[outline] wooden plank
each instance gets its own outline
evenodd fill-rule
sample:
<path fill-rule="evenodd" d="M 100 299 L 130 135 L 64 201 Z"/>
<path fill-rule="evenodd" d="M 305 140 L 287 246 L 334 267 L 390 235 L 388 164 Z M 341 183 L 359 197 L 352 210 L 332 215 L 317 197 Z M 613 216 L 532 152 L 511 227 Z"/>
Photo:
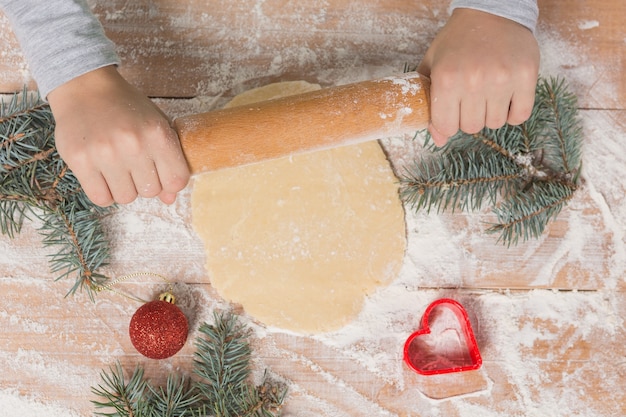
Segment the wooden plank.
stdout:
<path fill-rule="evenodd" d="M 2 58 L 0 61 L 0 93 L 11 93 L 23 90 L 25 85 L 30 89 L 36 89 L 36 84 L 33 80 L 19 45 L 14 35 L 10 23 L 4 14 L 0 9 L 0 55 Z"/>
<path fill-rule="evenodd" d="M 98 0 L 94 2 L 95 10 L 110 37 L 115 41 L 123 61 L 122 72 L 134 84 L 152 97 L 181 97 L 231 95 L 245 89 L 278 80 L 303 79 L 328 85 L 339 74 L 358 74 L 368 67 L 382 67 L 400 72 L 405 64 L 416 64 L 447 15 L 445 2 L 368 1 L 355 4 L 345 0 L 331 0 L 322 8 L 315 2 L 291 2 L 283 0 L 256 2 L 237 0 L 228 2 L 198 1 L 173 2 L 164 0 L 131 2 Z M 541 0 L 538 37 L 546 43 L 562 42 L 564 47 L 575 47 L 580 53 L 559 66 L 558 70 L 576 81 L 581 91 L 581 107 L 625 109 L 626 90 L 622 19 L 626 12 L 626 3 L 612 0 Z M 0 50 L 4 59 L 0 63 L 0 92 L 18 91 L 24 83 L 33 85 L 6 18 L 1 20 Z M 544 56 L 547 61 L 554 57 Z"/>
<path fill-rule="evenodd" d="M 334 0 L 321 7 L 315 2 L 295 2 L 275 0 L 252 3 L 246 0 L 173 2 L 164 0 L 136 2 L 116 1 L 95 1 L 95 12 L 100 18 L 109 36 L 116 43 L 123 62 L 122 71 L 129 80 L 152 97 L 187 97 L 199 95 L 216 95 L 245 82 L 250 86 L 280 79 L 304 79 L 328 84 L 331 75 L 350 67 L 357 72 L 361 67 L 386 65 L 402 71 L 404 64 L 413 62 L 424 53 L 427 45 L 423 40 L 424 36 L 431 37 L 445 16 L 445 5 L 433 2 L 429 5 L 417 5 L 402 1 L 373 1 L 356 4 L 346 0 Z M 24 65 L 16 51 L 17 46 L 12 38 L 0 39 L 0 50 L 9 50 L 17 58 L 0 66 L 0 80 L 8 80 L 0 86 L 0 91 L 13 91 L 22 80 L 14 71 L 17 64 Z"/>
<path fill-rule="evenodd" d="M 626 277 L 625 144 L 623 19 L 625 3 L 619 0 L 540 0 L 541 20 L 538 36 L 547 50 L 558 54 L 543 57 L 545 67 L 569 78 L 583 108 L 618 109 L 581 111 L 585 132 L 583 185 L 576 198 L 540 240 L 509 249 L 497 246 L 483 231 L 488 214 L 409 216 L 409 241 L 425 251 L 407 260 L 407 266 L 395 284 L 370 297 L 360 317 L 337 333 L 305 337 L 265 328 L 244 315 L 254 327 L 255 375 L 260 376 L 266 367 L 291 385 L 284 416 L 463 415 L 537 415 L 626 416 L 626 363 L 621 353 L 626 342 Z M 445 4 L 437 2 L 372 1 L 358 3 L 332 0 L 324 11 L 314 2 L 291 2 L 283 0 L 215 2 L 111 1 L 93 1 L 109 34 L 119 45 L 126 75 L 149 94 L 168 97 L 201 96 L 190 100 L 156 100 L 172 116 L 206 109 L 242 89 L 280 79 L 305 79 L 330 84 L 371 75 L 367 66 L 386 72 L 420 57 L 437 28 L 445 21 Z M 99 384 L 98 372 L 119 360 L 127 371 L 140 362 L 152 380 L 160 384 L 170 370 L 192 371 L 193 344 L 189 343 L 176 357 L 159 363 L 138 356 L 127 338 L 127 322 L 139 304 L 115 294 L 102 293 L 94 304 L 83 294 L 63 299 L 72 282 L 54 282 L 35 224 L 28 223 L 14 240 L 0 235 L 0 328 L 4 329 L 0 339 L 0 398 L 19 398 L 32 410 L 53 405 L 63 415 L 92 416 L 90 385 Z M 192 340 L 201 321 L 211 321 L 213 309 L 230 307 L 212 288 L 204 267 L 204 249 L 190 226 L 189 189 L 173 206 L 167 208 L 156 202 L 142 201 L 121 209 L 105 220 L 112 247 L 112 262 L 105 272 L 113 276 L 139 271 L 159 271 L 175 281 L 180 305 L 190 317 Z M 401 361 L 401 344 L 419 325 L 420 316 L 430 302 L 444 296 L 460 300 L 469 312 L 485 365 L 477 372 L 426 378 L 410 372 Z M 30 80 L 25 65 L 5 20 L 0 18 L 0 91 L 15 91 Z M 141 277 L 119 284 L 125 290 L 148 299 L 164 287 L 164 283 Z M 416 149 L 410 141 L 389 140 L 384 143 L 398 153 L 397 165 Z"/>
<path fill-rule="evenodd" d="M 292 393 L 285 408 L 285 415 L 307 415 L 322 410 L 319 415 L 335 416 L 382 415 L 429 415 L 442 407 L 449 416 L 459 416 L 464 407 L 476 407 L 487 415 L 511 415 L 537 409 L 566 412 L 575 410 L 581 415 L 620 415 L 624 410 L 626 395 L 621 388 L 626 380 L 623 358 L 615 355 L 626 342 L 623 320 L 625 314 L 624 293 L 607 298 L 600 292 L 579 293 L 542 291 L 505 293 L 456 291 L 450 295 L 462 301 L 470 313 L 484 361 L 481 371 L 424 378 L 412 372 L 401 361 L 401 345 L 414 329 L 426 302 L 440 296 L 439 290 L 410 290 L 415 299 L 414 321 L 407 319 L 389 324 L 384 337 L 370 330 L 371 320 L 358 319 L 354 325 L 364 331 L 360 336 L 352 331 L 311 338 L 286 333 L 261 331 L 263 336 L 252 340 L 255 356 L 255 373 L 260 375 L 266 367 L 292 385 Z M 146 367 L 146 375 L 159 384 L 172 369 L 191 373 L 193 346 L 189 342 L 181 353 L 166 361 L 152 361 L 139 357 L 130 345 L 127 335 L 128 320 L 138 305 L 113 294 L 102 294 L 94 304 L 85 297 L 62 299 L 63 285 L 45 279 L 4 277 L 0 282 L 6 303 L 0 307 L 0 323 L 4 331 L 0 343 L 0 362 L 5 370 L 0 377 L 0 388 L 15 390 L 44 402 L 55 402 L 80 415 L 92 415 L 90 386 L 99 384 L 99 371 L 119 360 L 128 372 L 138 363 Z M 205 285 L 190 285 L 186 295 L 193 294 L 196 312 L 190 338 L 198 337 L 199 322 L 211 320 L 211 308 L 222 302 L 207 293 Z M 192 305 L 183 297 L 181 306 L 185 309 Z M 142 292 L 140 285 L 131 290 Z"/>
<path fill-rule="evenodd" d="M 557 41 L 562 43 L 562 50 L 552 49 L 553 53 L 565 55 L 556 59 L 566 58 L 558 67 L 560 72 L 574 83 L 578 92 L 581 108 L 626 109 L 626 48 L 624 48 L 624 16 L 626 16 L 626 2 L 610 0 L 539 0 L 540 15 L 539 28 L 539 38 L 549 43 Z M 544 60 L 553 60 L 554 56 L 543 56 Z M 576 53 L 567 52 L 572 49 Z"/>

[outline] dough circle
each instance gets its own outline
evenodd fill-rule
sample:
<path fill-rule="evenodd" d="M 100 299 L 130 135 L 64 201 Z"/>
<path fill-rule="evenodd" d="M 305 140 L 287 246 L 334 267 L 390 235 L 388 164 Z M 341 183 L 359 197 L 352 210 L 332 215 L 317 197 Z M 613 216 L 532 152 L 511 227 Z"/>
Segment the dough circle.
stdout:
<path fill-rule="evenodd" d="M 192 224 L 205 244 L 209 279 L 220 295 L 229 301 L 240 304 L 248 314 L 267 325 L 307 334 L 332 331 L 344 326 L 360 312 L 365 297 L 378 287 L 390 283 L 398 274 L 402 264 L 406 247 L 404 211 L 399 199 L 397 181 L 382 150 L 376 140 L 365 143 L 284 158 L 256 164 L 201 174 L 194 179 L 192 195 Z M 264 87 L 266 93 L 261 95 L 256 91 L 243 93 L 255 101 L 274 96 L 277 90 L 285 90 L 285 86 L 280 83 Z M 304 92 L 311 88 L 309 83 L 304 83 Z M 238 104 L 247 104 L 238 98 Z"/>

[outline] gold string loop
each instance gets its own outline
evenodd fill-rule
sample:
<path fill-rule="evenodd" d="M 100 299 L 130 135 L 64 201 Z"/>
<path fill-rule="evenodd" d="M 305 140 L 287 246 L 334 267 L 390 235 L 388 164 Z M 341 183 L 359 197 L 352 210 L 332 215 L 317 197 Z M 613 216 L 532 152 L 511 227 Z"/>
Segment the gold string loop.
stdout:
<path fill-rule="evenodd" d="M 164 276 L 160 274 L 151 272 L 134 272 L 136 273 L 127 274 L 117 278 L 106 284 L 97 286 L 94 291 L 99 292 L 107 290 L 132 300 L 144 303 L 150 302 L 135 296 L 115 289 L 114 286 L 128 279 L 143 276 L 152 276 L 157 277 L 168 284 L 168 291 L 160 295 L 159 298 L 166 297 L 168 302 L 174 303 L 175 299 L 173 295 L 172 283 Z"/>

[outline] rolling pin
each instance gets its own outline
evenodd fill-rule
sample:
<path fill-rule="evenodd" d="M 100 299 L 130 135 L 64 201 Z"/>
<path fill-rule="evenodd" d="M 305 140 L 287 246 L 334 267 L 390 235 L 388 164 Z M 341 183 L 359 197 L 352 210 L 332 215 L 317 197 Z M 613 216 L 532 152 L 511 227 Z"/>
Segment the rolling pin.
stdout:
<path fill-rule="evenodd" d="M 328 88 L 258 103 L 181 117 L 174 121 L 183 150 L 193 174 L 254 163 L 304 152 L 319 150 L 416 132 L 427 127 L 430 118 L 429 103 L 429 82 L 426 77 L 417 73 L 406 73 L 401 75 Z"/>

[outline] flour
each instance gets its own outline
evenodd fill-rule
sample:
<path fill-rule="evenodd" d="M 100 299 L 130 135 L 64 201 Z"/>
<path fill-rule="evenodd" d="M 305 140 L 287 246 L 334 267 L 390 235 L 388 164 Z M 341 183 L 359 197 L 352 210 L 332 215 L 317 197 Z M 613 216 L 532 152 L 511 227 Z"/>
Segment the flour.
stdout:
<path fill-rule="evenodd" d="M 401 93 L 405 96 L 409 94 L 414 96 L 421 91 L 422 86 L 418 79 L 421 77 L 416 77 L 415 74 L 409 73 L 405 74 L 391 77 L 386 77 L 381 80 L 387 81 L 391 81 L 395 85 L 399 85 L 401 88 Z M 415 78 L 419 82 L 412 82 Z"/>
<path fill-rule="evenodd" d="M 612 82 L 619 78 L 612 78 L 615 73 L 620 71 L 619 66 L 619 60 L 610 60 L 600 65 L 588 56 L 593 52 L 591 44 L 574 45 L 562 38 L 550 28 L 543 28 L 536 34 L 541 50 L 540 74 L 544 76 L 561 76 L 566 79 L 578 96 L 579 100 L 579 106 L 585 108 L 620 108 L 618 90 Z"/>
<path fill-rule="evenodd" d="M 9 412 L 11 416 L 30 417 L 39 417 L 43 416 L 50 417 L 81 417 L 81 414 L 75 412 L 60 405 L 49 402 L 44 403 L 33 399 L 22 396 L 13 390 L 0 390 L 0 405 L 4 412 Z"/>
<path fill-rule="evenodd" d="M 623 127 L 605 111 L 586 110 L 581 113 L 585 134 L 583 184 L 577 196 L 560 216 L 566 230 L 552 246 L 544 246 L 550 237 L 505 251 L 496 247 L 492 236 L 484 235 L 484 214 L 450 216 L 406 210 L 408 245 L 401 272 L 393 283 L 368 297 L 358 317 L 340 330 L 306 339 L 279 329 L 265 327 L 244 315 L 255 331 L 255 364 L 261 371 L 267 365 L 291 384 L 284 416 L 411 415 L 485 417 L 514 415 L 595 417 L 601 414 L 588 399 L 590 387 L 599 387 L 599 394 L 618 416 L 626 372 L 626 358 L 623 353 L 624 306 L 623 296 L 626 267 L 626 184 L 626 157 Z M 63 299 L 69 280 L 53 283 L 46 258 L 51 251 L 38 245 L 37 222 L 27 223 L 21 235 L 13 240 L 0 236 L 1 278 L 4 286 L 28 291 L 3 293 L 7 302 L 0 305 L 0 322 L 9 334 L 28 335 L 28 340 L 56 343 L 72 353 L 62 357 L 44 357 L 37 345 L 15 347 L 10 341 L 0 340 L 0 364 L 9 376 L 1 380 L 0 409 L 12 416 L 74 417 L 92 415 L 90 386 L 100 383 L 95 363 L 102 369 L 120 359 L 130 368 L 139 361 L 125 341 L 125 321 L 137 307 L 106 293 L 93 305 L 82 293 L 71 299 Z M 189 100 L 155 100 L 173 116 L 213 109 L 228 98 L 220 96 L 225 90 L 233 94 L 282 73 L 284 68 L 305 67 L 323 84 L 332 85 L 391 76 L 425 52 L 424 34 L 431 34 L 446 20 L 444 14 L 423 23 L 422 33 L 410 33 L 404 20 L 378 27 L 372 10 L 350 2 L 342 23 L 348 33 L 342 44 L 328 40 L 327 56 L 308 45 L 290 46 L 278 51 L 266 51 L 258 34 L 277 37 L 288 35 L 271 30 L 282 24 L 267 17 L 263 0 L 248 2 L 234 28 L 220 12 L 178 15 L 165 23 L 191 32 L 198 25 L 213 28 L 225 46 L 214 49 L 219 59 L 197 50 L 206 63 L 197 70 L 209 75 L 196 88 L 204 94 Z M 156 201 L 140 200 L 105 219 L 112 243 L 112 263 L 106 272 L 116 276 L 137 271 L 155 271 L 182 282 L 177 288 L 182 308 L 193 317 L 191 339 L 197 338 L 197 324 L 212 320 L 213 309 L 227 307 L 211 288 L 204 269 L 203 246 L 190 226 L 188 191 L 173 206 L 165 208 Z M 457 299 L 467 310 L 485 363 L 463 391 L 437 401 L 428 395 L 434 380 L 417 379 L 402 363 L 402 348 L 407 337 L 420 327 L 422 313 L 433 300 L 444 297 Z M 541 74 L 565 76 L 585 108 L 609 108 L 620 99 L 618 89 L 607 81 L 606 74 L 620 69 L 609 62 L 602 66 L 588 58 L 588 45 L 574 45 L 546 27 L 536 33 L 542 49 Z M 523 284 L 544 287 L 571 278 L 558 276 L 566 265 L 574 265 L 571 275 L 592 247 L 607 253 L 606 260 L 591 266 L 603 274 L 586 278 L 594 291 L 508 290 L 508 276 L 497 276 L 510 260 L 525 269 L 541 251 L 551 251 L 545 262 Z M 397 174 L 402 173 L 422 150 L 423 134 L 413 138 L 387 138 L 381 141 Z M 303 10 L 299 2 L 287 2 L 283 20 L 299 16 L 298 27 L 303 31 L 320 31 L 329 14 L 328 2 L 319 2 L 319 8 Z M 400 46 L 396 61 L 377 66 L 365 66 L 374 43 L 383 39 Z M 232 63 L 236 58 L 226 45 L 235 39 L 243 45 L 240 53 L 268 58 L 265 73 Z M 191 366 L 193 347 L 190 343 L 176 361 L 149 366 L 153 376 Z M 477 247 L 484 244 L 504 255 L 496 270 L 481 269 Z M 133 51 L 122 45 L 119 51 L 131 62 L 154 50 L 165 50 L 168 46 L 155 41 Z M 132 280 L 126 286 L 144 297 L 157 292 L 159 284 L 145 280 Z M 112 25 L 126 13 L 144 13 L 128 3 L 117 11 L 99 16 Z M 482 275 L 488 273 L 501 280 L 500 290 L 481 289 Z M 601 25 L 594 19 L 573 23 L 590 34 Z M 78 328 L 68 317 L 87 317 L 88 329 Z M 96 358 L 89 366 L 77 364 L 86 351 Z M 346 65 L 327 68 L 319 63 L 329 57 Z M 308 357 L 296 349 L 301 345 L 323 353 Z M 26 69 L 13 52 L 2 52 L 7 59 Z M 357 39 L 355 27 L 367 27 L 371 34 Z M 494 403 L 495 394 L 509 391 L 503 402 Z M 340 374 L 333 366 L 349 371 Z M 583 279 L 574 275 L 572 284 Z"/>
<path fill-rule="evenodd" d="M 581 30 L 587 30 L 599 27 L 600 23 L 596 20 L 580 20 L 578 24 L 578 28 Z"/>

